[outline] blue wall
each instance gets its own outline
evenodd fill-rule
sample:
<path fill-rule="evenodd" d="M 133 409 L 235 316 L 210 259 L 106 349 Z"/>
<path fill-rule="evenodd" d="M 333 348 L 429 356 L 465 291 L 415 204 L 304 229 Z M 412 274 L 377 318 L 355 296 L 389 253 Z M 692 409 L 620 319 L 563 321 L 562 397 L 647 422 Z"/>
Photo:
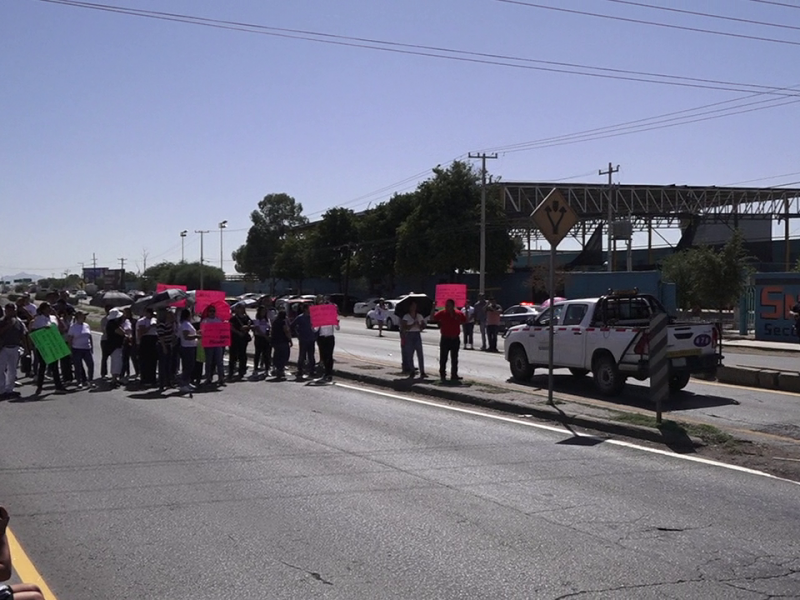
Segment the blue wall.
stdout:
<path fill-rule="evenodd" d="M 800 298 L 800 273 L 767 273 L 755 275 L 755 336 L 757 340 L 786 342 L 797 342 L 798 338 L 791 331 L 794 320 L 789 312 L 791 308 Z"/>
<path fill-rule="evenodd" d="M 662 283 L 660 273 L 656 271 L 621 271 L 619 272 L 572 272 L 567 275 L 565 290 L 567 298 L 586 298 L 597 297 L 608 293 L 608 289 L 623 290 L 628 290 L 636 288 L 642 293 L 650 294 L 660 299 L 669 314 L 675 315 L 677 309 L 676 286 L 671 283 Z"/>

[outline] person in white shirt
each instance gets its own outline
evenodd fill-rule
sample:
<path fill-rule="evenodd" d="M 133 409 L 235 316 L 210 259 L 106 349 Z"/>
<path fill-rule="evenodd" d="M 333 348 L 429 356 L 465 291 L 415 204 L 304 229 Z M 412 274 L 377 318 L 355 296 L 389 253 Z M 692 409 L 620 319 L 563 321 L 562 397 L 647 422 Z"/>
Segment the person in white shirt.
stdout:
<path fill-rule="evenodd" d="M 425 326 L 425 320 L 423 316 L 417 312 L 417 306 L 416 302 L 411 302 L 409 306 L 409 312 L 402 317 L 401 324 L 401 330 L 405 337 L 405 342 L 403 350 L 406 354 L 406 360 L 404 361 L 410 368 L 410 379 L 414 377 L 413 357 L 416 352 L 419 370 L 419 374 L 421 379 L 427 378 L 424 367 L 424 360 L 421 333 Z"/>
<path fill-rule="evenodd" d="M 267 308 L 263 306 L 259 306 L 252 324 L 252 332 L 254 335 L 254 344 L 255 348 L 253 372 L 253 379 L 258 379 L 259 366 L 263 364 L 265 373 L 268 374 L 271 366 L 271 352 L 270 337 L 271 321 L 267 314 Z"/>
<path fill-rule="evenodd" d="M 320 359 L 324 368 L 324 375 L 318 381 L 332 382 L 332 373 L 334 361 L 333 356 L 335 344 L 335 339 L 334 334 L 335 330 L 341 330 L 338 321 L 336 325 L 328 325 L 317 328 L 317 343 L 320 355 Z"/>
<path fill-rule="evenodd" d="M 71 349 L 77 385 L 78 389 L 94 386 L 93 378 L 94 374 L 93 345 L 90 326 L 86 322 L 86 312 L 79 310 L 75 312 L 75 320 L 68 330 L 66 336 L 67 342 Z"/>
<path fill-rule="evenodd" d="M 136 339 L 138 343 L 138 350 L 140 382 L 143 387 L 155 387 L 158 383 L 156 378 L 158 361 L 158 342 L 157 321 L 153 308 L 146 308 L 144 316 L 139 319 L 136 324 Z"/>
<path fill-rule="evenodd" d="M 191 310 L 184 308 L 180 314 L 180 322 L 178 330 L 180 345 L 181 369 L 181 387 L 179 388 L 182 393 L 189 393 L 193 391 L 194 387 L 191 383 L 191 381 L 195 366 L 197 351 L 197 346 L 200 335 L 192 324 L 191 319 Z"/>
<path fill-rule="evenodd" d="M 378 337 L 383 337 L 382 332 L 384 328 L 387 315 L 388 315 L 388 311 L 385 304 L 385 300 L 381 298 L 378 303 L 378 304 L 374 310 L 374 316 L 376 321 L 378 325 Z"/>

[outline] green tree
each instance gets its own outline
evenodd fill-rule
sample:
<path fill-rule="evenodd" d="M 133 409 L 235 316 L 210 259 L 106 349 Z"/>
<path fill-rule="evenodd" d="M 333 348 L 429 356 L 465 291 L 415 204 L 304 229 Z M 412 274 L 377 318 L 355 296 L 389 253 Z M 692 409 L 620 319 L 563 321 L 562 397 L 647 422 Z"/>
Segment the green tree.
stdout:
<path fill-rule="evenodd" d="M 394 286 L 395 268 L 397 257 L 397 237 L 399 228 L 412 213 L 418 202 L 416 193 L 394 195 L 388 202 L 381 203 L 361 217 L 358 222 L 358 230 L 359 246 L 354 257 L 354 271 L 366 278 L 371 288 L 377 285 L 391 290 Z"/>
<path fill-rule="evenodd" d="M 203 276 L 203 288 L 207 290 L 219 290 L 224 280 L 224 273 L 221 269 L 207 265 L 201 266 L 199 262 L 185 263 L 162 262 L 147 269 L 143 274 L 143 278 L 150 283 L 148 290 L 153 292 L 157 283 L 186 285 L 189 290 L 200 289 L 201 269 Z"/>
<path fill-rule="evenodd" d="M 746 251 L 743 234 L 737 229 L 726 244 L 719 250 L 704 246 L 688 249 L 662 260 L 662 276 L 664 280 L 676 283 L 678 304 L 683 309 L 708 308 L 723 310 L 734 306 L 744 291 L 748 277 L 753 270 L 751 264 L 752 260 Z"/>
<path fill-rule="evenodd" d="M 358 231 L 355 215 L 352 210 L 340 207 L 329 209 L 325 213 L 309 238 L 309 244 L 311 255 L 310 273 L 315 276 L 333 279 L 338 281 L 341 289 L 342 280 L 346 273 L 348 261 L 352 262 L 352 257 L 358 242 Z"/>
<path fill-rule="evenodd" d="M 309 263 L 309 247 L 308 240 L 303 236 L 296 234 L 290 234 L 285 240 L 274 262 L 274 276 L 279 279 L 290 281 L 297 291 L 297 293 L 302 293 L 303 283 L 307 276 Z"/>
<path fill-rule="evenodd" d="M 480 266 L 480 207 L 481 203 L 480 174 L 468 163 L 456 161 L 447 169 L 436 167 L 432 178 L 420 184 L 416 191 L 417 205 L 398 230 L 396 269 L 399 273 L 411 275 L 453 274 L 468 270 L 477 271 Z M 486 211 L 486 271 L 491 274 L 506 272 L 519 246 L 510 236 L 504 211 L 496 189 L 491 187 L 487 192 Z"/>
<path fill-rule="evenodd" d="M 258 209 L 251 213 L 252 225 L 249 230 L 245 244 L 232 253 L 236 270 L 247 275 L 254 275 L 261 280 L 272 279 L 274 263 L 289 232 L 308 223 L 308 219 L 302 215 L 303 207 L 292 197 L 283 193 L 266 195 L 258 204 Z"/>

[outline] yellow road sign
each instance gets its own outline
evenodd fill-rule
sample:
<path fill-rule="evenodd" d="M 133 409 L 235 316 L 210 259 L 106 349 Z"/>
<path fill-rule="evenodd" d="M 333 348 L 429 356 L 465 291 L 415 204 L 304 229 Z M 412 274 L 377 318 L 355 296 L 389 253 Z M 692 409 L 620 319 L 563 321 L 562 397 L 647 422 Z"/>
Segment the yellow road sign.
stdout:
<path fill-rule="evenodd" d="M 578 216 L 574 209 L 569 205 L 563 195 L 556 187 L 551 191 L 533 212 L 531 218 L 547 240 L 554 246 L 558 245 L 578 221 Z"/>

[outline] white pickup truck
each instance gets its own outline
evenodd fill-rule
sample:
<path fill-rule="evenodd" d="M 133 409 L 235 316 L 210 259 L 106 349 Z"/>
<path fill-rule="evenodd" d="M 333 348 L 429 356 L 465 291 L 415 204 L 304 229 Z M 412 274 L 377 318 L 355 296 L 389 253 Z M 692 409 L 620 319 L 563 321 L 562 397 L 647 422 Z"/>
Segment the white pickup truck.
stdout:
<path fill-rule="evenodd" d="M 509 362 L 512 375 L 516 380 L 530 380 L 536 368 L 547 368 L 549 351 L 549 326 L 551 315 L 554 319 L 553 368 L 568 368 L 574 376 L 584 376 L 591 372 L 596 386 L 603 395 L 614 396 L 621 392 L 628 377 L 643 380 L 649 377 L 648 342 L 648 328 L 652 315 L 667 312 L 655 297 L 634 292 L 626 293 L 617 292 L 598 298 L 570 300 L 556 304 L 526 324 L 512 327 L 505 336 L 505 358 Z M 688 383 L 691 375 L 698 373 L 713 374 L 721 363 L 721 343 L 716 327 L 709 323 L 679 323 L 669 320 L 667 355 L 670 364 L 670 391 L 682 390 Z"/>

